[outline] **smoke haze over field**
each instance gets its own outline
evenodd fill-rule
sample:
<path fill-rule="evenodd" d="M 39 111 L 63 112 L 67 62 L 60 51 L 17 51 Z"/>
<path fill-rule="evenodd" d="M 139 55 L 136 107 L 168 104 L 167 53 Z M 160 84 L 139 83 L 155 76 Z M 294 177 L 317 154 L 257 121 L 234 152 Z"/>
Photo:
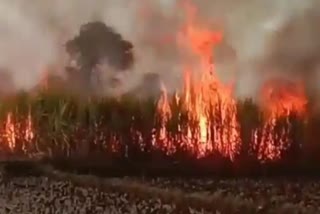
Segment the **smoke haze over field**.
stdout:
<path fill-rule="evenodd" d="M 57 0 L 53 1 L 45 0 L 2 0 L 0 4 L 0 46 L 2 50 L 0 58 L 0 66 L 9 70 L 13 74 L 14 82 L 19 89 L 30 89 L 38 83 L 42 72 L 48 65 L 57 64 L 63 67 L 65 63 L 64 43 L 77 34 L 81 25 L 91 21 L 101 20 L 112 27 L 126 39 L 133 43 L 136 56 L 134 70 L 118 74 L 123 82 L 122 91 L 128 91 L 137 86 L 141 81 L 144 73 L 153 72 L 159 73 L 169 90 L 175 90 L 178 86 L 177 82 L 180 78 L 182 69 L 181 58 L 176 46 L 170 43 L 170 36 L 175 35 L 183 19 L 183 12 L 180 4 L 173 0 L 156 0 L 152 1 L 144 0 Z M 320 45 L 316 37 L 319 33 L 315 16 L 310 14 L 320 10 L 315 0 L 270 0 L 266 1 L 258 0 L 242 0 L 238 1 L 228 0 L 193 0 L 192 3 L 198 7 L 200 16 L 209 23 L 207 27 L 220 26 L 224 29 L 226 38 L 226 47 L 234 49 L 237 58 L 217 57 L 217 72 L 224 81 L 235 77 L 229 69 L 236 70 L 237 84 L 236 93 L 239 97 L 254 96 L 262 80 L 268 76 L 271 71 L 290 77 L 294 74 L 303 74 L 305 63 L 316 65 L 320 55 Z M 291 29 L 289 35 L 285 30 L 289 24 Z M 308 70 L 317 69 L 314 65 Z"/>

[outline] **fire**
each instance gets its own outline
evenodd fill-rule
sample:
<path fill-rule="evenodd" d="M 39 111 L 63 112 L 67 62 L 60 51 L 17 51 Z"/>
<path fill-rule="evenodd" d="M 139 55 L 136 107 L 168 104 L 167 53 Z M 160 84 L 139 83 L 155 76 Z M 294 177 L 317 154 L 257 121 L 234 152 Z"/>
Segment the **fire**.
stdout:
<path fill-rule="evenodd" d="M 262 88 L 263 101 L 262 101 L 265 106 L 265 111 L 269 117 L 274 117 L 289 116 L 290 112 L 294 111 L 295 112 L 301 115 L 305 114 L 307 101 L 305 90 L 303 83 L 296 81 L 291 81 L 271 80 L 266 82 L 263 89 Z"/>
<path fill-rule="evenodd" d="M 266 120 L 264 126 L 262 130 L 262 137 L 259 143 L 256 138 L 255 144 L 259 147 L 258 151 L 259 159 L 263 160 L 267 159 L 272 160 L 277 160 L 281 158 L 281 152 L 286 150 L 290 146 L 289 133 L 291 125 L 288 119 L 293 112 L 299 116 L 303 116 L 306 112 L 307 99 L 303 84 L 297 81 L 291 82 L 286 81 L 282 80 L 271 80 L 266 82 L 262 90 L 262 102 Z M 284 118 L 287 128 L 283 128 L 280 130 L 276 130 L 276 122 Z M 277 134 L 276 138 L 271 136 Z"/>
<path fill-rule="evenodd" d="M 27 142 L 31 142 L 32 141 L 34 137 L 34 133 L 33 129 L 32 120 L 31 114 L 29 111 L 26 123 L 25 134 L 25 136 L 24 137 Z"/>
<path fill-rule="evenodd" d="M 169 104 L 167 92 L 165 87 L 162 82 L 162 85 L 161 83 L 162 94 L 158 102 L 158 110 L 160 111 L 161 115 L 161 125 L 159 133 L 159 139 L 166 145 L 162 145 L 162 147 L 168 148 L 171 147 L 167 144 L 171 142 L 169 141 L 167 141 L 167 133 L 165 125 L 168 121 L 170 119 L 171 113 L 170 105 Z"/>
<path fill-rule="evenodd" d="M 196 8 L 189 3 L 184 3 L 186 17 L 183 26 L 175 37 L 176 44 L 185 55 L 183 67 L 183 87 L 181 93 L 176 93 L 171 97 L 164 84 L 161 84 L 161 96 L 157 103 L 156 121 L 158 126 L 153 129 L 151 134 L 152 149 L 159 149 L 170 155 L 180 151 L 184 151 L 196 158 L 201 158 L 217 153 L 234 161 L 243 143 L 240 134 L 240 123 L 237 117 L 239 113 L 236 100 L 233 95 L 233 85 L 223 83 L 218 79 L 213 52 L 214 48 L 224 40 L 223 30 L 212 30 L 200 18 Z M 263 125 L 257 125 L 249 131 L 249 136 L 253 149 L 259 160 L 279 160 L 282 154 L 291 144 L 289 135 L 292 127 L 290 119 L 292 111 L 301 117 L 305 117 L 307 101 L 303 84 L 298 81 L 289 82 L 287 81 L 274 80 L 266 82 L 261 92 L 261 99 L 263 119 Z M 6 145 L 12 152 L 21 146 L 24 153 L 29 153 L 28 149 L 35 140 L 35 132 L 32 122 L 32 115 L 30 111 L 25 121 L 18 121 L 10 111 L 6 116 L 4 130 L 4 140 Z M 108 142 L 111 146 L 112 153 L 119 151 L 122 144 L 121 137 L 116 133 L 109 133 L 105 136 L 96 136 L 94 141 L 97 147 L 98 142 Z M 137 138 L 142 149 L 148 142 L 142 142 L 147 133 L 140 132 L 131 127 L 132 139 Z M 42 81 L 43 88 L 48 86 L 48 76 L 46 72 Z M 278 126 L 279 121 L 282 122 L 282 126 Z M 100 128 L 105 124 L 99 124 Z"/>
<path fill-rule="evenodd" d="M 177 36 L 177 43 L 183 52 L 191 53 L 192 57 L 192 63 L 185 62 L 183 94 L 175 94 L 176 103 L 182 104 L 189 118 L 189 123 L 185 126 L 179 125 L 179 130 L 183 136 L 177 143 L 185 147 L 193 154 L 200 158 L 212 153 L 217 152 L 226 157 L 233 159 L 238 154 L 241 143 L 236 103 L 232 93 L 233 89 L 232 85 L 223 84 L 217 77 L 214 62 L 214 58 L 212 53 L 215 46 L 223 41 L 223 31 L 211 31 L 205 24 L 198 19 L 196 8 L 189 3 L 185 3 L 186 21 L 184 26 Z M 288 86 L 282 82 L 271 81 L 266 83 L 262 91 L 262 100 L 264 114 L 265 118 L 263 127 L 257 128 L 252 134 L 252 140 L 259 160 L 276 160 L 281 158 L 281 152 L 288 148 L 291 142 L 289 142 L 289 134 L 291 125 L 289 119 L 290 113 L 295 112 L 300 115 L 304 114 L 307 101 L 305 96 L 303 84 L 295 82 Z M 169 104 L 164 105 L 164 99 L 168 102 L 167 95 L 161 97 L 160 101 L 159 110 L 162 114 L 170 112 Z M 161 129 L 161 137 L 162 141 L 169 142 L 175 138 L 169 136 L 164 124 Z M 286 118 L 286 127 L 281 130 L 277 130 L 277 122 L 282 118 Z M 163 148 L 170 153 L 174 152 L 167 147 Z M 163 121 L 168 121 L 170 117 L 166 117 Z M 193 125 L 196 121 L 196 127 Z"/>
<path fill-rule="evenodd" d="M 16 143 L 15 130 L 15 126 L 12 118 L 12 114 L 10 111 L 7 115 L 6 119 L 5 128 L 5 135 L 7 139 L 8 147 L 11 149 L 9 150 L 14 150 Z"/>
<path fill-rule="evenodd" d="M 197 129 L 190 124 L 184 128 L 183 133 L 186 133 L 187 137 L 184 141 L 179 143 L 185 146 L 198 157 L 202 157 L 216 150 L 227 157 L 233 158 L 236 154 L 239 141 L 238 125 L 236 121 L 236 110 L 235 101 L 232 97 L 232 87 L 221 84 L 216 77 L 213 55 L 213 48 L 223 40 L 223 33 L 220 31 L 212 31 L 208 29 L 196 19 L 197 13 L 196 8 L 189 4 L 185 4 L 186 14 L 186 22 L 183 28 L 177 36 L 177 42 L 181 49 L 191 54 L 194 60 L 196 65 L 186 63 L 184 74 L 184 90 L 181 96 L 176 95 L 176 99 L 178 103 L 182 103 L 190 121 L 197 121 Z M 167 111 L 166 107 L 159 110 L 163 112 Z M 223 126 L 217 124 L 224 124 Z"/>
<path fill-rule="evenodd" d="M 32 119 L 30 111 L 29 113 L 25 122 L 26 123 L 20 124 L 16 121 L 14 121 L 12 112 L 9 112 L 6 117 L 5 126 L 5 132 L 4 136 L 6 140 L 7 144 L 7 146 L 13 153 L 17 148 L 17 144 L 18 138 L 22 143 L 22 150 L 26 155 L 28 151 L 27 147 L 27 143 L 28 144 L 32 143 L 34 136 L 34 132 L 32 124 Z"/>

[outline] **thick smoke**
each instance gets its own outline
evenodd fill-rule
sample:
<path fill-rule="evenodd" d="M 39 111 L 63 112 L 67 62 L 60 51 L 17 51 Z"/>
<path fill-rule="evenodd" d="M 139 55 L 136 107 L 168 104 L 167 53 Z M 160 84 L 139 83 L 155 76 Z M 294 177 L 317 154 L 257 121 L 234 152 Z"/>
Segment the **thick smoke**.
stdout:
<path fill-rule="evenodd" d="M 5 0 L 0 2 L 0 26 L 1 34 L 0 45 L 2 49 L 0 60 L 0 67 L 11 72 L 16 87 L 20 89 L 29 89 L 35 86 L 38 82 L 44 69 L 49 65 L 56 64 L 60 68 L 57 72 L 63 73 L 63 68 L 68 61 L 64 47 L 65 42 L 77 35 L 81 25 L 94 21 L 102 21 L 121 34 L 124 39 L 133 43 L 135 58 L 134 66 L 124 72 L 119 73 L 105 62 L 101 64 L 100 69 L 106 70 L 106 79 L 115 77 L 122 82 L 120 92 L 126 92 L 139 88 L 140 84 L 149 79 L 150 73 L 157 73 L 166 85 L 169 91 L 177 89 L 181 78 L 181 71 L 184 66 L 180 51 L 175 43 L 175 36 L 184 19 L 184 14 L 179 1 L 169 0 L 136 0 L 132 1 L 124 0 L 57 0 L 53 1 L 45 0 L 35 0 L 31 1 L 19 0 Z M 306 71 L 317 70 L 316 59 L 318 54 L 316 38 L 317 32 L 316 22 L 318 18 L 314 15 L 320 8 L 316 4 L 317 0 L 270 0 L 266 1 L 254 0 L 242 0 L 238 1 L 228 0 L 189 0 L 198 8 L 198 12 L 209 28 L 223 27 L 225 36 L 225 44 L 220 46 L 216 54 L 217 73 L 225 81 L 233 78 L 237 80 L 236 94 L 240 97 L 254 96 L 266 77 L 273 73 L 290 77 L 301 74 Z M 237 70 L 235 76 L 230 70 Z M 230 58 L 227 53 L 232 53 Z"/>
<path fill-rule="evenodd" d="M 1 36 L 0 45 L 2 49 L 0 60 L 0 67 L 9 72 L 12 76 L 17 89 L 32 89 L 39 81 L 44 71 L 48 65 L 56 64 L 60 70 L 55 72 L 64 73 L 63 68 L 67 63 L 68 59 L 64 47 L 65 42 L 75 36 L 79 31 L 81 25 L 94 21 L 102 21 L 112 27 L 126 39 L 133 42 L 138 46 L 137 51 L 138 60 L 132 72 L 126 72 L 119 74 L 112 69 L 105 63 L 101 63 L 101 68 L 111 70 L 111 72 L 105 72 L 107 77 L 112 76 L 117 76 L 126 81 L 122 84 L 124 92 L 136 87 L 143 78 L 143 74 L 151 72 L 161 64 L 161 59 L 157 59 L 158 63 L 154 64 L 151 61 L 155 60 L 151 51 L 152 47 L 145 40 L 148 30 L 141 13 L 145 3 L 141 0 L 137 1 L 117 0 L 95 0 L 91 1 L 81 0 L 73 0 L 69 1 L 59 0 L 54 1 L 44 0 L 35 0 L 31 2 L 22 0 L 13 0 L 11 1 L 1 1 L 0 6 L 0 16 Z M 161 10 L 158 2 L 150 6 L 157 11 Z M 153 59 L 148 61 L 148 56 Z"/>
<path fill-rule="evenodd" d="M 19 7 L 12 1 L 4 1 L 0 3 L 0 29 L 1 35 L 0 43 L 1 51 L 0 60 L 1 72 L 10 72 L 13 78 L 15 85 L 19 88 L 27 89 L 33 86 L 38 82 L 45 65 L 51 63 L 56 55 L 55 51 L 57 50 L 54 38 L 50 33 L 46 32 L 45 28 L 41 28 L 38 20 L 26 15 L 23 7 Z"/>
<path fill-rule="evenodd" d="M 319 11 L 320 8 L 315 6 L 315 1 L 309 0 L 305 1 L 293 0 L 271 0 L 267 1 L 249 0 L 242 0 L 234 4 L 234 1 L 225 1 L 222 3 L 216 2 L 216 8 L 219 8 L 216 14 L 219 14 L 225 28 L 225 35 L 229 43 L 235 51 L 237 56 L 236 61 L 237 68 L 236 79 L 237 83 L 235 92 L 238 98 L 256 97 L 264 82 L 272 76 L 291 78 L 298 78 L 291 73 L 289 75 L 284 69 L 278 66 L 270 67 L 277 57 L 275 53 L 280 51 L 286 44 L 298 47 L 297 43 L 303 42 L 306 38 L 306 32 L 298 32 L 294 35 L 285 35 L 284 31 L 288 24 L 301 17 L 309 13 L 310 8 L 314 8 Z M 225 71 L 222 69 L 217 71 L 221 76 L 225 76 Z M 295 37 L 295 41 L 288 41 L 287 36 Z M 294 51 L 298 52 L 299 48 Z M 214 19 L 220 17 L 212 17 Z M 292 57 L 287 55 L 288 58 Z M 308 47 L 304 47 L 306 50 Z M 304 46 L 305 44 L 299 45 Z"/>
<path fill-rule="evenodd" d="M 320 62 L 320 42 L 319 37 L 320 33 L 320 29 L 319 25 L 320 21 L 319 6 L 308 10 L 303 13 L 294 16 L 283 24 L 273 35 L 270 40 L 266 53 L 263 64 L 265 70 L 269 70 L 274 75 L 279 75 L 285 79 L 291 79 L 296 78 L 305 82 L 309 95 L 313 96 L 317 94 L 319 89 L 318 82 L 319 84 L 319 75 L 318 77 Z"/>

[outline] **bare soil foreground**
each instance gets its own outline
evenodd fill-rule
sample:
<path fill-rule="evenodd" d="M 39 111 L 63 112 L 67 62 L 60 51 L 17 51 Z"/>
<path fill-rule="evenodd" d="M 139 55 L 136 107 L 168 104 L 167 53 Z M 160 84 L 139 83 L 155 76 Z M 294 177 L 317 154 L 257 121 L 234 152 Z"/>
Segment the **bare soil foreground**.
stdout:
<path fill-rule="evenodd" d="M 237 213 L 286 213 L 290 214 L 299 213 L 320 213 L 320 181 L 301 179 L 292 180 L 280 179 L 212 179 L 152 178 L 129 177 L 123 178 L 103 178 L 91 175 L 82 175 L 59 171 L 47 165 L 24 162 L 13 162 L 1 164 L 0 193 L 0 213 L 111 213 L 187 213 L 224 213 L 228 214 Z"/>

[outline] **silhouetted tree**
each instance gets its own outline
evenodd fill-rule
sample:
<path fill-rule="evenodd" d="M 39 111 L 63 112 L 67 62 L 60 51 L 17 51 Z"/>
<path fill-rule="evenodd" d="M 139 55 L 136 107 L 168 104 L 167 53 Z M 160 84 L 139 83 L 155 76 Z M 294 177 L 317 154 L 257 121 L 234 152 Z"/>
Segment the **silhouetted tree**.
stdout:
<path fill-rule="evenodd" d="M 66 48 L 67 52 L 76 63 L 79 72 L 78 77 L 80 81 L 82 87 L 84 87 L 90 91 L 93 89 L 91 81 L 92 76 L 94 68 L 100 63 L 107 62 L 111 66 L 117 70 L 121 71 L 127 69 L 131 67 L 134 61 L 133 50 L 133 45 L 128 41 L 124 40 L 120 34 L 115 32 L 112 28 L 106 25 L 102 22 L 97 21 L 88 23 L 81 26 L 79 34 L 75 37 L 66 43 Z"/>

